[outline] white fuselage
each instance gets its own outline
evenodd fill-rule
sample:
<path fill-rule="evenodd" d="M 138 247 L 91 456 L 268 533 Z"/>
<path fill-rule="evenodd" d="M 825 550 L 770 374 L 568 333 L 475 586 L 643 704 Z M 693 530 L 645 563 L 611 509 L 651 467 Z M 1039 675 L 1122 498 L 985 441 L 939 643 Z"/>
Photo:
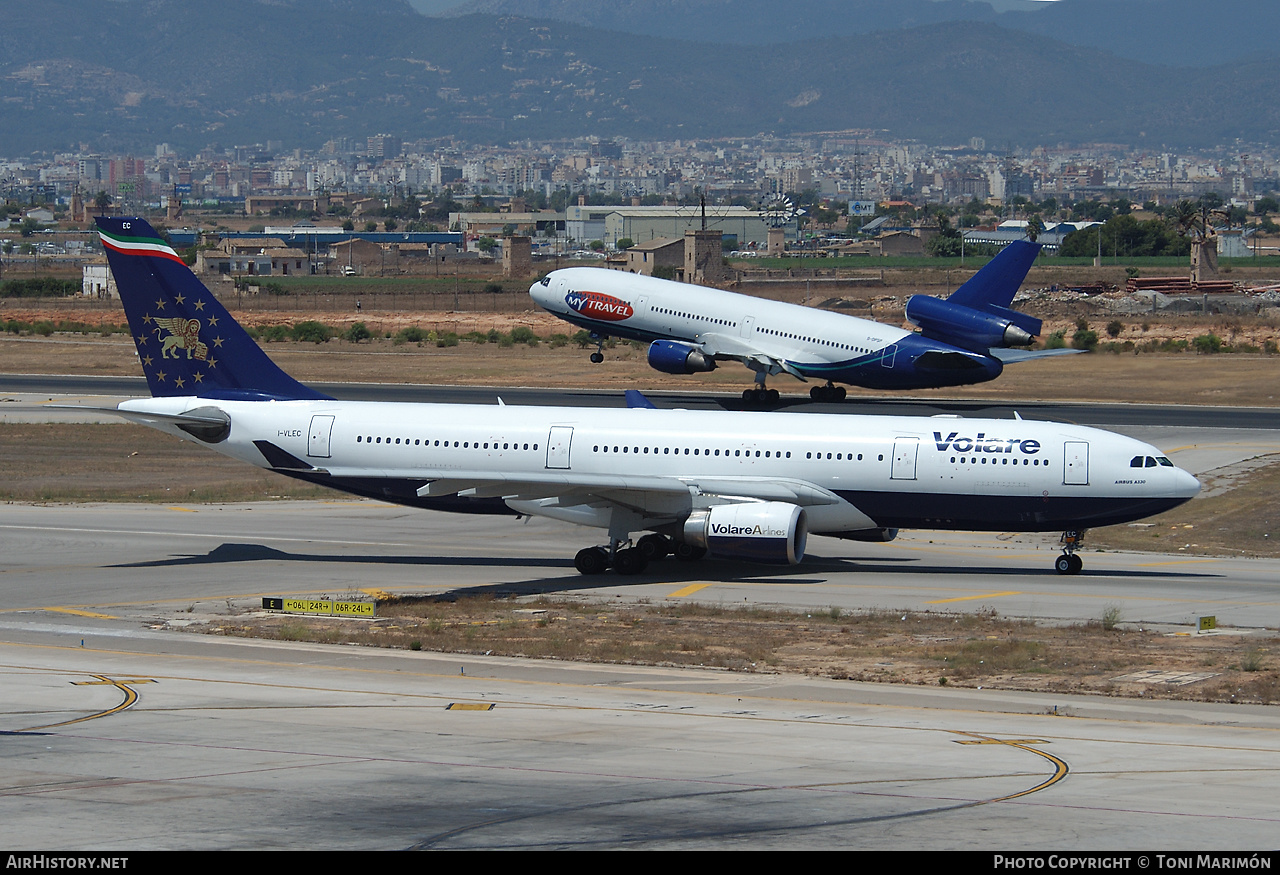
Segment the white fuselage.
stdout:
<path fill-rule="evenodd" d="M 230 436 L 210 448 L 261 467 L 283 468 L 264 456 L 263 441 L 300 462 L 289 473 L 350 491 L 373 495 L 370 484 L 386 484 L 388 497 L 425 496 L 423 507 L 436 495 L 504 503 L 509 509 L 609 527 L 609 515 L 591 512 L 595 496 L 603 489 L 612 504 L 634 508 L 638 532 L 646 519 L 676 519 L 693 507 L 721 501 L 791 500 L 808 506 L 810 532 L 822 534 L 884 527 L 1043 531 L 1110 524 L 1141 518 L 1185 501 L 1200 489 L 1194 477 L 1169 463 L 1157 449 L 1131 438 L 1087 427 L 1037 421 L 637 409 L 605 409 L 322 401 L 230 401 L 175 397 L 125 401 L 122 411 L 179 414 L 199 408 L 218 408 L 230 416 Z M 155 427 L 194 441 L 173 425 L 158 423 Z"/>
<path fill-rule="evenodd" d="M 666 338 L 696 343 L 708 335 L 740 338 L 745 344 L 799 365 L 845 361 L 880 352 L 910 336 L 911 332 L 882 323 L 813 308 L 640 275 L 597 268 L 567 268 L 551 272 L 548 284 L 535 283 L 529 292 L 538 305 L 561 318 L 599 332 L 643 340 Z M 618 301 L 574 299 L 574 293 L 588 291 L 612 297 Z"/>

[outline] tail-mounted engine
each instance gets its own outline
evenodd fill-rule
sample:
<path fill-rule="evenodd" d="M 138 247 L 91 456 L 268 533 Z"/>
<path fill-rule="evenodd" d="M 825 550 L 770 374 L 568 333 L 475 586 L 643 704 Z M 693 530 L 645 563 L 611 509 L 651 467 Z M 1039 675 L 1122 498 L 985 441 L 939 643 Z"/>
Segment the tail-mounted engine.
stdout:
<path fill-rule="evenodd" d="M 772 564 L 797 564 L 802 560 L 807 540 L 807 519 L 803 507 L 782 502 L 754 502 L 718 506 L 694 511 L 685 522 L 683 532 L 685 542 L 704 549 L 720 557 Z"/>
<path fill-rule="evenodd" d="M 976 351 L 985 351 L 991 347 L 1027 346 L 1041 330 L 1042 321 L 1020 312 L 992 304 L 985 304 L 979 309 L 924 295 L 914 295 L 907 301 L 906 312 L 907 319 L 919 326 L 926 337 Z"/>

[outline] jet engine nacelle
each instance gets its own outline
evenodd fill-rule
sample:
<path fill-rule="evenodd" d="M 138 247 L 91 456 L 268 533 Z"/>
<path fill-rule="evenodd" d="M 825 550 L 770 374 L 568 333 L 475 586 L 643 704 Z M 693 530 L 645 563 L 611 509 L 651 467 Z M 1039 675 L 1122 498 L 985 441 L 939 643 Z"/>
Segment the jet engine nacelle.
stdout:
<path fill-rule="evenodd" d="M 1034 334 L 1039 332 L 1039 320 L 1008 310 L 992 306 L 990 312 L 952 303 L 948 301 L 924 295 L 916 295 L 909 298 L 906 309 L 907 318 L 922 329 L 926 337 L 942 340 L 967 348 L 983 350 L 993 347 L 1021 346 L 1031 344 Z M 1033 333 L 1016 323 L 1015 319 L 1035 329 Z"/>
<path fill-rule="evenodd" d="M 807 519 L 803 507 L 782 502 L 754 502 L 717 506 L 707 509 L 695 510 L 684 523 L 684 542 L 703 548 L 720 557 L 772 564 L 797 564 L 802 560 L 807 540 Z"/>
<path fill-rule="evenodd" d="M 666 373 L 675 374 L 688 374 L 713 371 L 716 367 L 715 361 L 706 357 L 699 348 L 691 344 L 667 340 L 656 340 L 649 347 L 647 356 L 649 365 L 653 368 Z"/>

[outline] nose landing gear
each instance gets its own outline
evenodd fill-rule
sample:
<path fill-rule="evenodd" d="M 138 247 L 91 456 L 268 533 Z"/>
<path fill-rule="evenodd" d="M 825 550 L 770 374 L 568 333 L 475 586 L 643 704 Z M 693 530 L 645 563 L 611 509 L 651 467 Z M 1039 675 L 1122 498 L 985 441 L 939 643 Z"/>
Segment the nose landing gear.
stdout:
<path fill-rule="evenodd" d="M 1085 530 L 1070 530 L 1064 532 L 1060 539 L 1064 553 L 1055 560 L 1055 570 L 1062 575 L 1076 575 L 1082 570 L 1083 564 L 1082 560 L 1075 552 L 1081 548 L 1084 538 Z"/>

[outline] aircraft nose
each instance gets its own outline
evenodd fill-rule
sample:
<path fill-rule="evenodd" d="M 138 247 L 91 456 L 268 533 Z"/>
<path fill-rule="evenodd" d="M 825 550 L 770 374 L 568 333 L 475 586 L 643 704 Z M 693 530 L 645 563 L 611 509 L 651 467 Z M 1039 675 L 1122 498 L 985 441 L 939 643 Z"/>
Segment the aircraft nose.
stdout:
<path fill-rule="evenodd" d="M 1198 479 L 1188 472 L 1179 468 L 1176 473 L 1175 488 L 1175 493 L 1179 498 L 1190 499 L 1197 495 L 1201 489 L 1201 484 Z"/>

